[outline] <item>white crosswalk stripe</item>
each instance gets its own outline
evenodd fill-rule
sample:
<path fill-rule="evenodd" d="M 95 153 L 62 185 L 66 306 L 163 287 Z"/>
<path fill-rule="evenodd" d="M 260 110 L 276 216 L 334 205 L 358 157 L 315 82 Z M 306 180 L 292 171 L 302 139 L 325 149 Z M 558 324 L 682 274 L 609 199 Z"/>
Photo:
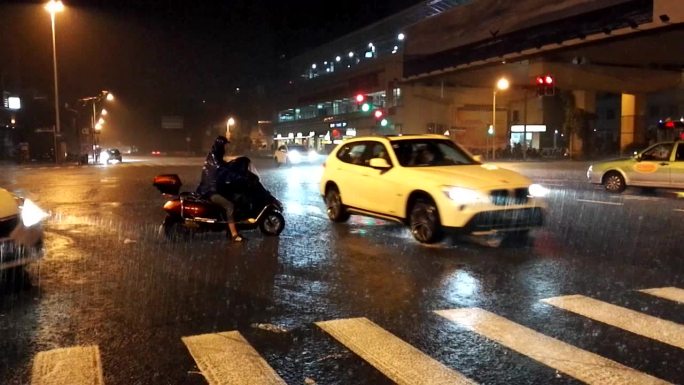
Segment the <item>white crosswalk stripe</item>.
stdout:
<path fill-rule="evenodd" d="M 480 308 L 460 308 L 434 311 L 440 316 L 464 328 L 584 383 L 600 385 L 665 385 L 670 383 L 592 352 L 586 351 Z M 317 322 L 319 328 L 388 378 L 398 384 L 464 384 L 475 385 L 475 381 L 438 361 L 366 318 L 351 318 Z M 209 385 L 285 385 L 285 382 L 239 331 L 225 332 L 182 337 L 183 342 Z M 665 320 L 581 295 L 569 295 L 544 299 L 542 302 L 596 321 L 679 348 L 684 348 L 684 326 L 671 321 Z M 31 385 L 104 385 L 99 346 L 76 346 L 37 353 L 33 363 Z M 684 302 L 684 290 L 673 286 L 638 290 L 645 294 L 673 301 L 672 307 Z"/>
<path fill-rule="evenodd" d="M 396 383 L 401 385 L 418 384 L 428 385 L 437 384 L 451 385 L 458 384 L 476 384 L 456 371 L 450 369 L 365 318 L 354 318 L 320 322 L 315 323 L 322 329 Z"/>
<path fill-rule="evenodd" d="M 656 288 L 639 290 L 640 292 L 654 296 L 673 301 L 684 304 L 684 289 L 673 287 L 664 287 L 662 288 Z"/>
<path fill-rule="evenodd" d="M 645 314 L 629 309 L 614 305 L 581 295 L 565 296 L 543 299 L 543 302 L 554 306 L 612 326 L 680 348 L 684 350 L 684 325 Z"/>
<path fill-rule="evenodd" d="M 38 353 L 35 358 L 32 371 L 31 385 L 104 385 L 99 349 L 98 346 L 77 346 L 75 347 L 62 348 Z"/>
<path fill-rule="evenodd" d="M 238 331 L 225 332 L 184 337 L 182 339 L 205 378 L 210 385 L 284 385 L 285 383 Z"/>
<path fill-rule="evenodd" d="M 670 384 L 665 381 L 637 371 L 598 355 L 578 348 L 525 327 L 482 309 L 476 308 L 449 309 L 435 312 L 441 316 L 483 336 L 568 375 L 589 384 L 606 385 L 629 385 Z"/>

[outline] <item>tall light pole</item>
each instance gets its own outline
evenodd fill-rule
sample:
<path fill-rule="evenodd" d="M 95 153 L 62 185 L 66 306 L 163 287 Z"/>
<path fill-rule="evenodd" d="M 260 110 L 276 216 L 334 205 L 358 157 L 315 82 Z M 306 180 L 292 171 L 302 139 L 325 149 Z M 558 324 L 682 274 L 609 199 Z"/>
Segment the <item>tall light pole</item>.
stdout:
<path fill-rule="evenodd" d="M 502 77 L 497 82 L 493 92 L 493 106 L 492 129 L 492 160 L 495 159 L 495 148 L 496 144 L 495 140 L 496 130 L 496 99 L 497 91 L 499 90 L 503 91 L 508 89 L 510 86 L 510 82 L 506 78 Z"/>
<path fill-rule="evenodd" d="M 51 19 L 52 40 L 53 56 L 54 85 L 55 95 L 55 127 L 53 131 L 53 139 L 55 162 L 56 164 L 58 161 L 57 137 L 60 132 L 59 98 L 58 86 L 57 63 L 55 28 L 55 14 L 64 10 L 63 2 L 52 0 L 45 5 L 45 9 L 50 13 Z"/>

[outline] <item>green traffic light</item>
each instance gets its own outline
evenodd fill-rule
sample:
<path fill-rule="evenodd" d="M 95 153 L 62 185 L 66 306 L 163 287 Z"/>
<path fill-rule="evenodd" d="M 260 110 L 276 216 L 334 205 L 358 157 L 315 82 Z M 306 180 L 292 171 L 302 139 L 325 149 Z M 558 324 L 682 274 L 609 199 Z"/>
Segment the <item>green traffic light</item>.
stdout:
<path fill-rule="evenodd" d="M 389 123 L 387 119 L 382 119 L 380 123 L 380 124 L 382 127 L 386 127 Z"/>
<path fill-rule="evenodd" d="M 364 103 L 361 108 L 363 112 L 367 112 L 370 111 L 371 107 L 369 103 Z"/>

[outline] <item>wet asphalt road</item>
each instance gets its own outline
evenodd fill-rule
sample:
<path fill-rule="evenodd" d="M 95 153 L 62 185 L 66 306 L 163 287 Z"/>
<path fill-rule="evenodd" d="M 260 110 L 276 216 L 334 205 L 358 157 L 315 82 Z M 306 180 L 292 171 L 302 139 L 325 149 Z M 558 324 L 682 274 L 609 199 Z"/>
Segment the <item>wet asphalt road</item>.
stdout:
<path fill-rule="evenodd" d="M 99 346 L 105 384 L 207 384 L 181 337 L 238 330 L 287 384 L 389 384 L 394 382 L 317 326 L 315 322 L 364 317 L 436 360 L 480 384 L 573 384 L 581 381 L 438 316 L 434 310 L 478 307 L 536 331 L 672 383 L 684 383 L 684 351 L 678 347 L 539 302 L 557 296 L 579 294 L 684 325 L 684 304 L 637 292 L 645 288 L 684 287 L 684 253 L 680 236 L 684 227 L 684 202 L 663 194 L 630 190 L 619 196 L 611 196 L 585 183 L 586 164 L 564 162 L 505 165 L 552 187 L 548 220 L 529 244 L 506 244 L 494 249 L 471 239 L 452 239 L 430 248 L 416 243 L 406 229 L 396 224 L 354 216 L 347 224 L 333 225 L 327 220 L 318 190 L 319 165 L 277 169 L 264 159 L 257 162 L 263 182 L 286 206 L 286 229 L 279 238 L 266 238 L 256 231 L 247 233 L 247 244 L 230 244 L 221 233 L 207 234 L 185 242 L 169 242 L 158 234 L 164 200 L 150 184 L 154 174 L 177 172 L 187 186 L 196 187 L 201 159 L 148 158 L 109 167 L 0 167 L 0 186 L 29 196 L 53 214 L 46 227 L 47 252 L 43 261 L 27 269 L 34 287 L 26 291 L 4 285 L 0 297 L 0 384 L 31 384 L 33 358 L 39 352 L 74 346 Z"/>

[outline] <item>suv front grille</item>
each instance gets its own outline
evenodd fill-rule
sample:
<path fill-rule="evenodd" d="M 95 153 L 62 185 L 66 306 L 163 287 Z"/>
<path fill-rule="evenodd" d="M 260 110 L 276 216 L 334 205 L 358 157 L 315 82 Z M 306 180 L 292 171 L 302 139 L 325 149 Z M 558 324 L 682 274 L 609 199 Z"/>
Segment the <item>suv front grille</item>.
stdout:
<path fill-rule="evenodd" d="M 9 217 L 1 219 L 0 220 L 0 238 L 3 238 L 8 237 L 18 224 L 19 217 L 17 216 L 12 216 L 14 217 Z"/>
<path fill-rule="evenodd" d="M 513 190 L 498 189 L 500 190 L 492 190 L 490 193 L 490 199 L 493 204 L 499 206 L 520 205 L 528 203 L 529 193 L 528 188 L 517 188 Z"/>

